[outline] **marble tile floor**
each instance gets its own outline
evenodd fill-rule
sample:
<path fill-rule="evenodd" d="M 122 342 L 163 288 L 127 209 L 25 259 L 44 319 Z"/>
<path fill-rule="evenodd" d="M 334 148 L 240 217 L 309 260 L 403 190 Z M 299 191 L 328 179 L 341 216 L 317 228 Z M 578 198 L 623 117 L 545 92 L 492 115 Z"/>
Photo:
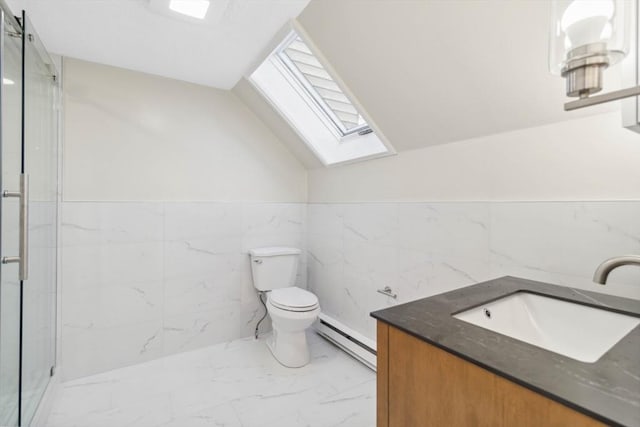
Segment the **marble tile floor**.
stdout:
<path fill-rule="evenodd" d="M 303 368 L 293 369 L 283 367 L 272 357 L 263 339 L 245 338 L 163 358 L 63 383 L 59 386 L 46 427 L 148 427 L 152 426 L 173 427 L 227 426 L 236 427 L 317 427 L 343 426 L 352 427 L 371 427 L 375 425 L 375 373 L 312 331 L 308 334 L 312 359 L 311 363 Z"/>

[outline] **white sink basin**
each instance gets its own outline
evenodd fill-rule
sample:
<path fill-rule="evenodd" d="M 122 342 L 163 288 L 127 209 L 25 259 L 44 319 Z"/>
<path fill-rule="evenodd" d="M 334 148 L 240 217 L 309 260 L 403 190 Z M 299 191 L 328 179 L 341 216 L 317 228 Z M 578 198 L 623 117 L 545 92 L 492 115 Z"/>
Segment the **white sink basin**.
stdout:
<path fill-rule="evenodd" d="M 522 291 L 453 315 L 458 319 L 583 362 L 594 363 L 640 323 L 640 318 L 530 293 Z"/>

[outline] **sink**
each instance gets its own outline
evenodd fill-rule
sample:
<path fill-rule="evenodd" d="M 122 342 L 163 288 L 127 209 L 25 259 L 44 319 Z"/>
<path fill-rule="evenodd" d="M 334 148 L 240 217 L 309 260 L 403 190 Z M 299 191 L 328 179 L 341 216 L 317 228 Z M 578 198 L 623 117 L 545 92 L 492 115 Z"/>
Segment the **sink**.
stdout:
<path fill-rule="evenodd" d="M 583 362 L 594 363 L 640 323 L 640 318 L 607 310 L 528 292 L 521 291 L 475 307 L 453 315 L 455 318 L 498 333 L 565 356 Z"/>

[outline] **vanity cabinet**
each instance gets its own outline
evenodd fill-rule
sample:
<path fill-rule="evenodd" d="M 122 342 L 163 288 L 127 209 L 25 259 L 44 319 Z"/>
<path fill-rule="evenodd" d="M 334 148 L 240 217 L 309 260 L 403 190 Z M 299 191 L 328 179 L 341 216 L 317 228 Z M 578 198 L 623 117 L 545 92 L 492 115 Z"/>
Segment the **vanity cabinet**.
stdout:
<path fill-rule="evenodd" d="M 471 427 L 513 427 L 565 426 L 578 427 L 605 426 L 602 423 L 584 414 L 506 379 L 402 331 L 382 321 L 377 321 L 377 334 L 378 353 L 377 371 L 377 427 L 419 427 L 424 426 Z"/>

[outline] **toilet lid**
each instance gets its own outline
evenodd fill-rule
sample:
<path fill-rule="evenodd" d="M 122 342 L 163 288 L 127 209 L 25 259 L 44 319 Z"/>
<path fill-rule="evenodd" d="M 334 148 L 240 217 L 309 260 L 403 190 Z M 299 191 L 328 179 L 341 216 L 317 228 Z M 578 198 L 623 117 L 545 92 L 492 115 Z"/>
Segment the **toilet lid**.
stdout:
<path fill-rule="evenodd" d="M 318 299 L 314 294 L 305 290 L 295 287 L 289 287 L 287 288 L 275 289 L 270 292 L 269 300 L 273 306 L 289 311 L 309 311 L 315 309 L 318 304 Z"/>

